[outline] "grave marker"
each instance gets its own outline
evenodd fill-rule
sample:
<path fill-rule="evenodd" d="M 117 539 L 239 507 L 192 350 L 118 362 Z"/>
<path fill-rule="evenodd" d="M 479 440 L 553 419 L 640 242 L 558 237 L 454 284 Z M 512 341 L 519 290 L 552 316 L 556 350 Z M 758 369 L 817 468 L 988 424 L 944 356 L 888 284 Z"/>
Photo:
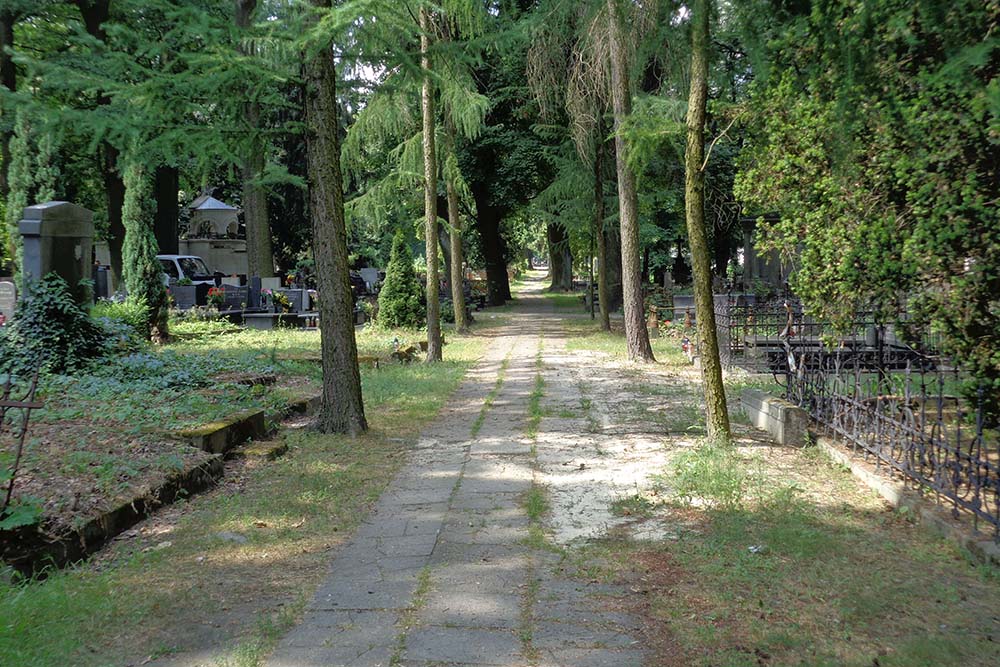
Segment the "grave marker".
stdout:
<path fill-rule="evenodd" d="M 11 281 L 0 281 L 0 317 L 5 322 L 9 322 L 14 315 L 17 297 L 17 292 L 16 285 Z"/>

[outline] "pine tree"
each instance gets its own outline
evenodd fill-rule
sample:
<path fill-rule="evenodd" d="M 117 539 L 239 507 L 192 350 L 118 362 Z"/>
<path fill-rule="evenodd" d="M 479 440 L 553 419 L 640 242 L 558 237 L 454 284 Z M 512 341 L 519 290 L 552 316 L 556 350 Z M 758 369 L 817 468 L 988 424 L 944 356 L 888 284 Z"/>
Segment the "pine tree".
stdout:
<path fill-rule="evenodd" d="M 442 360 L 439 291 L 440 287 L 438 253 L 437 206 L 437 159 L 435 146 L 436 122 L 434 106 L 435 91 L 432 82 L 430 47 L 432 24 L 430 11 L 426 8 L 420 9 L 421 46 L 421 67 L 423 71 L 423 83 L 421 96 L 423 145 L 425 217 L 426 289 L 427 324 L 428 344 L 426 362 L 433 362 Z"/>
<path fill-rule="evenodd" d="M 144 333 L 155 342 L 164 342 L 168 339 L 166 294 L 163 282 L 163 270 L 157 258 L 157 245 L 153 228 L 154 204 L 152 197 L 152 181 L 148 169 L 134 153 L 129 156 L 123 180 L 125 191 L 122 213 L 125 230 L 123 246 L 123 280 L 130 300 L 144 304 L 148 310 L 147 329 Z"/>
<path fill-rule="evenodd" d="M 422 302 L 423 290 L 415 274 L 412 255 L 404 233 L 400 230 L 394 235 L 389 262 L 386 271 L 386 276 L 379 297 L 378 324 L 388 327 L 416 328 L 423 325 L 425 316 L 424 306 Z"/>

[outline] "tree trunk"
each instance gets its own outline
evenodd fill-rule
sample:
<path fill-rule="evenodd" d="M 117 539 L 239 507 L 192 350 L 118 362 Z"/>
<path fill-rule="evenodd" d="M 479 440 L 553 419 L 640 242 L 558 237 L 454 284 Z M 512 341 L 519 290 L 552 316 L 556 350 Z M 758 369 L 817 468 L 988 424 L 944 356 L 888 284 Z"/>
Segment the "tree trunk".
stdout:
<path fill-rule="evenodd" d="M 645 362 L 655 361 L 646 328 L 640 271 L 638 216 L 638 202 L 635 176 L 625 159 L 625 140 L 621 132 L 621 124 L 631 112 L 631 97 L 622 22 L 617 0 L 608 0 L 610 26 L 612 87 L 620 217 L 624 322 L 629 358 L 634 361 Z"/>
<path fill-rule="evenodd" d="M 332 44 L 328 43 L 314 53 L 307 55 L 304 67 L 306 147 L 314 253 L 318 286 L 323 382 L 323 398 L 318 425 L 321 432 L 358 434 L 367 430 L 362 397 L 353 319 L 354 301 L 350 285 L 346 227 L 343 206 L 343 187 L 340 160 L 338 109 L 335 90 L 336 76 Z M 330 0 L 311 0 L 315 7 L 330 7 Z"/>
<path fill-rule="evenodd" d="M 178 237 L 178 224 L 179 210 L 178 201 L 179 177 L 178 168 L 169 166 L 158 166 L 155 172 L 155 179 L 154 192 L 156 204 L 154 223 L 154 231 L 158 249 L 160 254 L 178 254 L 179 250 Z"/>
<path fill-rule="evenodd" d="M 431 20 L 427 8 L 421 8 L 420 13 L 421 43 L 421 66 L 424 72 L 422 89 L 424 181 L 425 207 L 425 247 L 427 267 L 426 286 L 428 344 L 426 362 L 436 362 L 442 359 L 439 297 L 440 283 L 438 261 L 437 199 L 437 169 L 435 149 L 435 117 L 433 84 L 430 76 L 431 62 L 429 54 L 430 42 Z"/>
<path fill-rule="evenodd" d="M 1 11 L 0 16 L 0 85 L 12 92 L 16 92 L 16 70 L 12 57 L 6 50 L 14 47 L 14 25 L 16 18 L 10 11 Z M 3 115 L 7 117 L 4 122 L 5 126 L 0 134 L 0 200 L 6 202 L 9 194 L 8 167 L 11 161 L 10 142 L 13 135 L 13 123 L 11 119 L 14 115 L 14 105 L 6 104 Z"/>
<path fill-rule="evenodd" d="M 451 284 L 451 291 L 455 322 L 455 328 L 457 332 L 465 332 L 468 328 L 469 323 L 467 318 L 464 291 L 462 231 L 458 193 L 454 181 L 454 175 L 448 175 L 446 170 L 446 183 L 448 218 L 451 227 L 450 240 L 450 265 L 449 280 Z M 455 128 L 450 116 L 445 120 L 445 133 L 447 160 L 454 160 L 454 168 L 458 169 L 455 142 Z"/>
<path fill-rule="evenodd" d="M 123 265 L 122 252 L 125 231 L 122 219 L 122 207 L 124 203 L 125 191 L 119 163 L 119 149 L 105 140 L 101 146 L 100 164 L 107 200 L 108 230 L 107 239 L 111 263 L 111 283 L 114 290 L 121 286 Z M 76 0 L 87 33 L 98 41 L 106 44 L 107 36 L 104 26 L 109 17 L 111 0 Z M 97 105 L 102 106 L 110 105 L 111 97 L 102 92 L 97 95 Z"/>
<path fill-rule="evenodd" d="M 441 262 L 444 266 L 443 276 L 450 280 L 451 272 L 451 235 L 448 230 L 446 221 L 439 217 L 438 220 L 438 237 Z"/>
<path fill-rule="evenodd" d="M 263 277 L 274 277 L 274 264 L 266 189 L 258 183 L 264 170 L 266 147 L 258 135 L 260 123 L 260 105 L 254 101 L 249 101 L 244 106 L 245 122 L 252 139 L 241 167 L 241 175 L 243 186 L 243 194 L 242 201 L 246 234 L 248 274 Z M 236 0 L 236 26 L 243 31 L 250 29 L 252 16 L 257 4 L 257 0 Z M 253 50 L 251 46 L 240 47 L 245 55 L 252 55 Z"/>
<path fill-rule="evenodd" d="M 569 246 L 569 237 L 565 227 L 561 224 L 556 223 L 547 225 L 547 237 L 550 261 L 549 269 L 551 281 L 549 291 L 572 291 L 572 258 Z"/>
<path fill-rule="evenodd" d="M 119 170 L 119 150 L 108 143 L 104 143 L 102 152 L 101 167 L 107 202 L 108 227 L 106 240 L 108 244 L 111 264 L 111 285 L 114 290 L 120 289 L 123 285 L 123 263 L 122 254 L 125 232 L 122 215 L 122 209 L 125 197 L 125 186 Z"/>
<path fill-rule="evenodd" d="M 711 262 L 704 216 L 704 136 L 707 90 L 709 15 L 709 0 L 694 0 L 692 22 L 692 51 L 691 84 L 687 117 L 687 138 L 685 168 L 685 201 L 687 229 L 692 260 L 693 278 L 700 358 L 705 396 L 708 437 L 727 442 L 732 441 L 717 340 L 713 298 Z"/>
<path fill-rule="evenodd" d="M 595 233 L 597 246 L 598 264 L 598 301 L 600 312 L 600 325 L 602 331 L 610 331 L 610 297 L 608 281 L 608 255 L 604 224 L 605 213 L 604 194 L 604 175 L 605 129 L 603 119 L 603 114 L 598 114 L 597 136 L 595 144 L 594 165 L 594 185 Z"/>

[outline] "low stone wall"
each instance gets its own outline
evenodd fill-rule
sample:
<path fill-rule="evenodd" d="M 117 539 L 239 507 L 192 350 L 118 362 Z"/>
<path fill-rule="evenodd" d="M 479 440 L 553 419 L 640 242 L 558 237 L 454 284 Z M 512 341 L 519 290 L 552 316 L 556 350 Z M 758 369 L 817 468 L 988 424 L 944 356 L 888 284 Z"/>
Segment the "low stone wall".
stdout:
<path fill-rule="evenodd" d="M 753 425 L 768 432 L 779 444 L 800 447 L 805 446 L 808 441 L 809 416 L 806 411 L 784 400 L 755 389 L 745 389 L 741 395 L 741 404 Z"/>

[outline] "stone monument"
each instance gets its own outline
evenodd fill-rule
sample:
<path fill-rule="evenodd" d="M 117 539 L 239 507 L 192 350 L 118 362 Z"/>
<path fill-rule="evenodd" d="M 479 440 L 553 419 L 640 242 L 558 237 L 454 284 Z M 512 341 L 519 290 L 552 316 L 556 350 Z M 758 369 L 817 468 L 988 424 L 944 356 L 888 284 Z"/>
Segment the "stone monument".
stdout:
<path fill-rule="evenodd" d="M 0 280 L 0 322 L 9 322 L 14 314 L 17 297 L 17 291 L 16 286 L 13 281 Z"/>
<path fill-rule="evenodd" d="M 80 281 L 91 281 L 92 275 L 93 212 L 70 202 L 53 201 L 25 208 L 19 228 L 23 240 L 22 285 L 38 281 L 51 272 L 55 272 L 66 281 L 78 302 L 82 305 L 89 303 L 92 298 L 91 289 Z"/>

